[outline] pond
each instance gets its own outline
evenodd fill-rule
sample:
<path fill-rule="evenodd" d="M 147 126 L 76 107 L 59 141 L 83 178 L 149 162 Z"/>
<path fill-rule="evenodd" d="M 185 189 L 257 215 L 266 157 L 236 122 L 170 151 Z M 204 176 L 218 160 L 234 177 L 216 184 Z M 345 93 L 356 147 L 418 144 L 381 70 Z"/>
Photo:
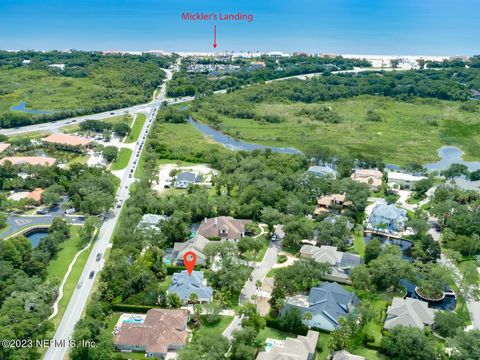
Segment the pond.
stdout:
<path fill-rule="evenodd" d="M 474 171 L 480 169 L 480 162 L 469 162 L 462 159 L 463 151 L 455 146 L 443 146 L 438 150 L 438 154 L 441 158 L 438 162 L 434 163 L 430 163 L 423 166 L 429 171 L 438 171 L 445 170 L 449 168 L 451 164 L 456 163 L 466 165 L 470 171 Z"/>
<path fill-rule="evenodd" d="M 31 243 L 33 248 L 37 248 L 39 244 L 42 239 L 48 235 L 48 228 L 35 228 L 30 230 L 29 230 L 22 234 L 26 237 L 26 238 L 30 240 Z"/>
<path fill-rule="evenodd" d="M 402 258 L 405 260 L 412 261 L 412 251 L 413 243 L 410 241 L 402 239 L 396 239 L 381 235 L 377 234 L 365 233 L 364 236 L 364 241 L 367 245 L 372 238 L 376 238 L 380 241 L 382 245 L 395 245 L 400 247 L 402 251 Z"/>
<path fill-rule="evenodd" d="M 204 134 L 204 135 L 212 137 L 214 141 L 221 144 L 225 147 L 231 150 L 236 151 L 251 151 L 259 149 L 270 149 L 274 152 L 292 154 L 299 154 L 303 153 L 294 148 L 286 148 L 270 146 L 263 145 L 250 143 L 235 139 L 207 125 L 199 123 L 191 118 L 187 121 L 196 127 L 195 128 Z"/>
<path fill-rule="evenodd" d="M 441 310 L 446 310 L 450 311 L 455 309 L 456 305 L 456 298 L 447 284 L 444 289 L 445 293 L 445 296 L 443 300 L 439 301 L 427 301 L 419 297 L 415 291 L 416 285 L 412 283 L 405 279 L 400 280 L 400 282 L 405 288 L 407 293 L 406 296 L 412 298 L 428 302 L 430 308 Z"/>
<path fill-rule="evenodd" d="M 26 102 L 20 102 L 18 105 L 10 107 L 10 110 L 15 111 L 20 111 L 26 113 L 37 115 L 43 115 L 55 113 L 53 111 L 37 110 L 30 109 L 26 109 Z"/>

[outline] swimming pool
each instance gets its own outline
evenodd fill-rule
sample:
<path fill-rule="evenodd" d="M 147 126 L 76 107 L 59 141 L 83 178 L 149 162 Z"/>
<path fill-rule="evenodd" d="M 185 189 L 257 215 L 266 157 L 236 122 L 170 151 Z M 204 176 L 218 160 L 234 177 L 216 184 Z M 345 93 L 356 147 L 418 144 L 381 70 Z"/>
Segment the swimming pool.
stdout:
<path fill-rule="evenodd" d="M 123 323 L 143 323 L 144 321 L 144 319 L 125 319 L 124 318 Z"/>

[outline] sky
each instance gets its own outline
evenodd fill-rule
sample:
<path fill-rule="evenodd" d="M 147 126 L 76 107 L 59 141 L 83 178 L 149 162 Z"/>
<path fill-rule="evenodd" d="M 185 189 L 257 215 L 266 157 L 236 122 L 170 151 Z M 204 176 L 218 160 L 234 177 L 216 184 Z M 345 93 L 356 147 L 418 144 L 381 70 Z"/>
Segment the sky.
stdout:
<path fill-rule="evenodd" d="M 213 25 L 217 26 L 217 51 L 297 51 L 348 54 L 423 55 L 471 55 L 480 53 L 480 0 L 275 0 L 44 0 L 0 0 L 0 49 L 31 49 L 40 50 L 59 49 L 102 50 L 110 49 L 121 50 L 213 51 Z M 254 14 L 253 22 L 211 21 L 182 21 L 182 12 L 233 13 Z"/>

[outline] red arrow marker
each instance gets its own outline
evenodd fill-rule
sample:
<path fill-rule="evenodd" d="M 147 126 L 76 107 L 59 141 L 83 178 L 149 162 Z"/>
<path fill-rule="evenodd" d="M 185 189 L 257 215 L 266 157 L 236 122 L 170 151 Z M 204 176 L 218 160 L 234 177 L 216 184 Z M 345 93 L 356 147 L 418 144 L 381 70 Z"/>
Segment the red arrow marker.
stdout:
<path fill-rule="evenodd" d="M 187 252 L 183 255 L 185 267 L 186 267 L 189 274 L 190 276 L 194 268 L 196 261 L 196 255 L 194 252 L 190 251 L 188 252 Z"/>
<path fill-rule="evenodd" d="M 214 25 L 214 40 L 213 47 L 215 48 L 217 47 L 216 36 L 216 25 Z"/>

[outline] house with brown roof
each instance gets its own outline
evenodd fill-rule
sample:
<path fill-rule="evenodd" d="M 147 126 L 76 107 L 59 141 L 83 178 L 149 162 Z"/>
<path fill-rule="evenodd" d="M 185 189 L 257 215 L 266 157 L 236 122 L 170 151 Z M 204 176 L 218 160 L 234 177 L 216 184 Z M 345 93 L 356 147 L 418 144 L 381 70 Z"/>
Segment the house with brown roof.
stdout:
<path fill-rule="evenodd" d="M 150 309 L 147 313 L 145 318 L 139 318 L 139 321 L 133 320 L 124 320 L 119 329 L 114 334 L 114 344 L 117 350 L 124 352 L 146 352 L 146 357 L 165 358 L 168 352 L 175 352 L 183 348 L 186 344 L 187 336 L 187 323 L 189 319 L 189 311 L 185 309 Z"/>
<path fill-rule="evenodd" d="M 236 219 L 232 217 L 226 216 L 221 216 L 213 218 L 206 219 L 201 223 L 198 230 L 198 234 L 199 234 L 206 238 L 219 238 L 223 240 L 237 241 L 245 235 L 245 226 L 253 221 L 249 220 L 242 220 Z"/>
<path fill-rule="evenodd" d="M 14 165 L 18 166 L 28 164 L 32 165 L 36 165 L 51 166 L 55 164 L 57 160 L 56 159 L 51 157 L 37 156 L 20 156 L 16 157 L 4 157 L 4 158 L 0 160 L 0 165 L 2 165 L 6 163 L 6 162 L 10 162 Z"/>
<path fill-rule="evenodd" d="M 93 142 L 93 140 L 86 138 L 78 136 L 58 133 L 56 134 L 52 134 L 42 139 L 44 144 L 67 150 L 81 151 L 90 146 Z"/>
<path fill-rule="evenodd" d="M 44 189 L 40 188 L 35 188 L 34 190 L 27 194 L 26 198 L 34 200 L 36 203 L 40 203 L 42 198 L 42 194 L 44 191 Z"/>
<path fill-rule="evenodd" d="M 7 143 L 0 143 L 0 153 L 1 153 L 7 149 L 9 147 L 10 147 L 11 144 Z"/>
<path fill-rule="evenodd" d="M 332 194 L 318 197 L 316 207 L 314 211 L 314 215 L 318 215 L 326 213 L 340 213 L 347 207 L 352 203 L 347 200 L 345 194 Z"/>
<path fill-rule="evenodd" d="M 374 169 L 357 169 L 351 176 L 352 180 L 357 182 L 366 184 L 370 186 L 373 191 L 379 191 L 382 185 L 382 180 L 383 174 L 381 171 Z"/>

